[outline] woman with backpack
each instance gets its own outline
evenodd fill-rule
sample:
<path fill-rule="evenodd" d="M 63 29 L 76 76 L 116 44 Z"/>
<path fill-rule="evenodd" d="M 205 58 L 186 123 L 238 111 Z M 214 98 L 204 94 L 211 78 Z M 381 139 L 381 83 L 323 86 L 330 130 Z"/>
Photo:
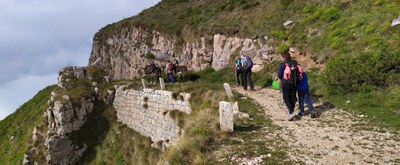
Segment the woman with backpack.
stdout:
<path fill-rule="evenodd" d="M 282 60 L 283 58 L 284 63 L 280 64 L 278 70 L 278 77 L 281 83 L 282 92 L 283 94 L 283 98 L 284 102 L 287 107 L 289 112 L 289 116 L 288 120 L 291 121 L 295 118 L 294 110 L 296 101 L 296 97 L 297 89 L 296 84 L 292 84 L 294 83 L 292 82 L 296 80 L 290 80 L 290 75 L 289 73 L 289 78 L 286 72 L 287 72 L 287 68 L 289 64 L 296 63 L 297 66 L 297 64 L 295 61 L 291 60 L 291 57 L 288 50 L 281 54 Z"/>
<path fill-rule="evenodd" d="M 254 85 L 251 77 L 252 73 L 253 62 L 252 61 L 250 57 L 244 54 L 241 55 L 242 73 L 242 81 L 244 90 L 247 90 L 247 83 L 249 84 L 251 92 L 252 91 L 254 91 Z"/>

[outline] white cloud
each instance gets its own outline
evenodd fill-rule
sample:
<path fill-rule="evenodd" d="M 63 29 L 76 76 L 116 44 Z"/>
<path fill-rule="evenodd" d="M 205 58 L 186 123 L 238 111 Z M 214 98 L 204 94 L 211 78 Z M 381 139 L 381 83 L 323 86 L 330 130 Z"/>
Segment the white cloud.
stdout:
<path fill-rule="evenodd" d="M 144 1 L 134 0 L 72 0 L 68 1 L 54 0 L 36 0 L 24 1 L 9 0 L 0 2 L 0 84 L 17 78 L 18 73 L 31 74 L 31 67 L 41 68 L 43 71 L 41 75 L 49 74 L 49 71 L 54 69 L 54 65 L 47 66 L 42 64 L 47 57 L 59 53 L 59 49 L 66 50 L 70 54 L 65 54 L 66 58 L 72 59 L 78 56 L 73 54 L 75 52 L 81 53 L 83 50 L 90 53 L 91 43 L 86 40 L 92 37 L 100 28 L 106 25 L 136 14 L 142 10 L 155 4 L 160 0 L 148 0 Z M 15 67 L 12 62 L 22 63 L 20 67 Z M 62 68 L 63 64 L 57 67 Z"/>
<path fill-rule="evenodd" d="M 25 91 L 29 91 L 30 86 L 24 87 L 23 85 L 34 83 L 39 84 L 39 78 L 44 78 L 50 75 L 57 74 L 60 69 L 66 66 L 75 65 L 82 66 L 87 64 L 91 49 L 92 43 L 88 39 L 92 37 L 100 28 L 112 23 L 137 14 L 142 10 L 158 3 L 161 0 L 71 0 L 67 1 L 63 0 L 0 0 L 0 109 L 0 117 L 5 114 L 5 108 L 12 112 L 11 108 L 24 102 L 34 94 L 27 92 L 23 92 L 18 95 L 18 100 L 24 100 L 16 103 L 11 100 L 7 100 L 7 95 L 12 95 L 14 90 L 25 89 Z M 21 86 L 11 85 L 24 79 L 26 83 L 20 83 Z M 35 89 L 35 93 L 40 89 Z"/>

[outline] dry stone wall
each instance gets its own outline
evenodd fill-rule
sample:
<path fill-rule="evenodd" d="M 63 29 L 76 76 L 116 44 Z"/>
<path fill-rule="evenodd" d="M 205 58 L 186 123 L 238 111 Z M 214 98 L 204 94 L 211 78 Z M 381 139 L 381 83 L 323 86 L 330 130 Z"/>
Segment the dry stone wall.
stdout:
<path fill-rule="evenodd" d="M 189 114 L 192 112 L 189 101 L 191 95 L 187 93 L 182 93 L 174 100 L 172 91 L 161 90 L 157 90 L 146 88 L 142 90 L 123 90 L 123 87 L 118 87 L 116 91 L 113 105 L 117 112 L 118 121 L 123 123 L 145 136 L 150 137 L 153 142 L 161 144 L 167 147 L 175 143 L 181 133 L 181 129 L 177 120 L 172 118 L 170 114 L 173 113 L 184 113 Z"/>

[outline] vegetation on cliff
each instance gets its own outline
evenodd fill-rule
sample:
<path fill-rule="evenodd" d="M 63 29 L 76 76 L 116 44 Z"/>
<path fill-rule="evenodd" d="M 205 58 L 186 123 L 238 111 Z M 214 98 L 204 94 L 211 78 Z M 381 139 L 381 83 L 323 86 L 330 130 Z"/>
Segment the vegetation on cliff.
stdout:
<path fill-rule="evenodd" d="M 25 103 L 12 114 L 0 121 L 0 162 L 8 164 L 21 164 L 25 153 L 28 149 L 31 140 L 34 127 L 38 125 L 42 122 L 43 118 L 43 114 L 47 107 L 47 101 L 49 100 L 51 91 L 57 87 L 55 86 L 49 86 L 38 92 L 32 99 Z"/>

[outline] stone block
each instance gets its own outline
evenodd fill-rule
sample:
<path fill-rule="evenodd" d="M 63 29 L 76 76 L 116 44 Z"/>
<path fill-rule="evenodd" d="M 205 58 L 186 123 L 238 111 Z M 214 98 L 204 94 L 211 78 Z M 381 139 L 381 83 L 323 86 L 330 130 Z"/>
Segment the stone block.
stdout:
<path fill-rule="evenodd" d="M 233 109 L 231 103 L 224 101 L 220 101 L 219 104 L 219 108 L 220 122 L 220 126 L 222 131 L 233 132 L 234 123 L 233 119 Z"/>
<path fill-rule="evenodd" d="M 225 83 L 223 84 L 228 97 L 233 97 L 232 89 L 231 88 L 229 84 L 227 83 Z"/>
<path fill-rule="evenodd" d="M 160 83 L 160 87 L 162 91 L 165 87 L 164 79 L 163 78 L 159 78 Z"/>
<path fill-rule="evenodd" d="M 143 88 L 147 88 L 147 81 L 145 79 L 141 79 Z"/>

